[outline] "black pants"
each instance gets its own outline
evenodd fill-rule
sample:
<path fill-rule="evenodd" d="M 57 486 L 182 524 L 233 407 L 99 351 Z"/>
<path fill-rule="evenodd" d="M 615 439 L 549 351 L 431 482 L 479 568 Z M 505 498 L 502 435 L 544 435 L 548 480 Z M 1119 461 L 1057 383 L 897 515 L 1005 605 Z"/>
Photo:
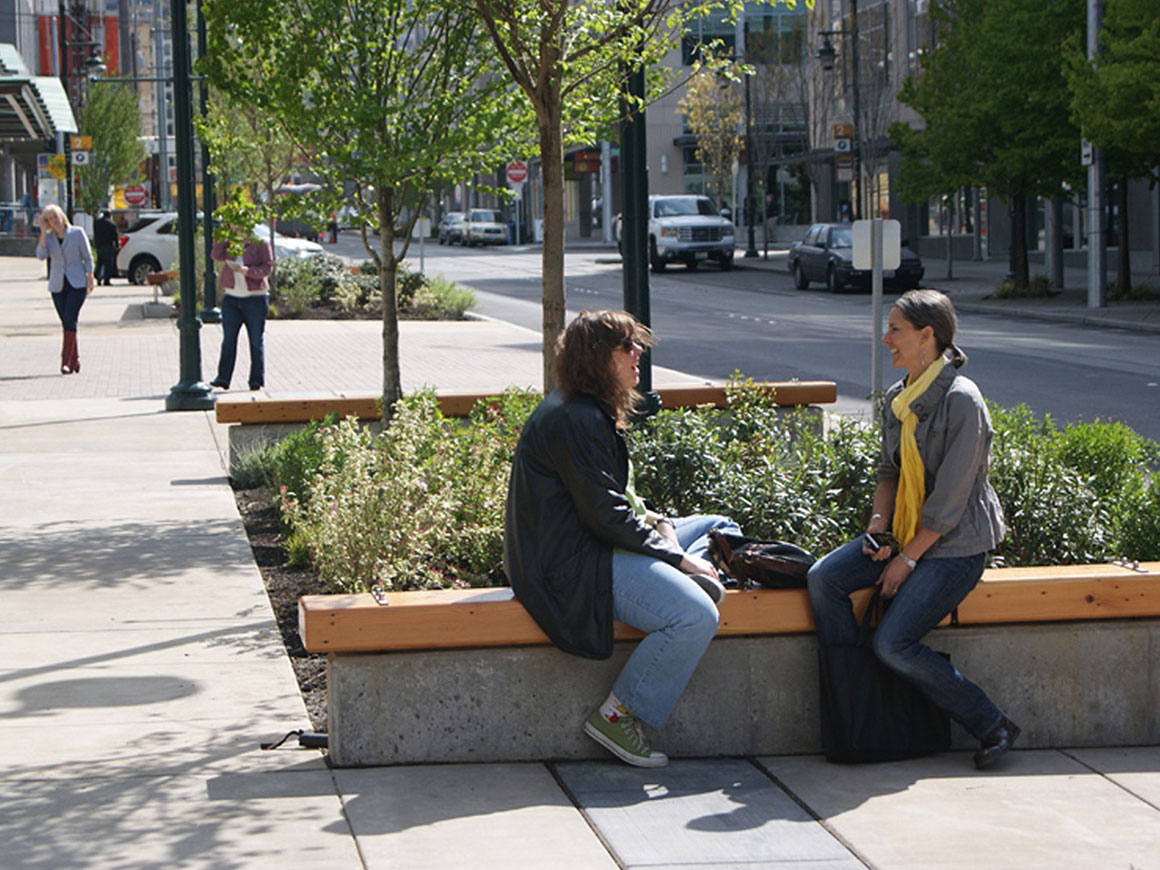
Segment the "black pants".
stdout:
<path fill-rule="evenodd" d="M 74 288 L 65 279 L 61 292 L 51 294 L 63 330 L 67 332 L 76 332 L 79 312 L 85 301 L 87 295 L 84 287 Z"/>
<path fill-rule="evenodd" d="M 116 264 L 117 248 L 109 246 L 98 247 L 95 277 L 97 282 L 107 285 L 111 283 L 111 278 L 117 276 L 117 268 Z"/>

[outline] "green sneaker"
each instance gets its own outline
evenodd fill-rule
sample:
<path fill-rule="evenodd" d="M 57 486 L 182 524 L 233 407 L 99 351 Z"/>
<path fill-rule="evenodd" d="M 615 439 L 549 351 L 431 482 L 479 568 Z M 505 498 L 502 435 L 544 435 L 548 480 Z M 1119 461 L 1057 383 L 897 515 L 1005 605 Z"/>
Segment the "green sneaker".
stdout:
<path fill-rule="evenodd" d="M 620 716 L 613 722 L 609 722 L 597 709 L 588 718 L 584 725 L 584 732 L 623 761 L 631 765 L 646 768 L 664 767 L 668 762 L 668 758 L 665 754 L 651 749 L 645 742 L 639 721 L 629 713 Z"/>

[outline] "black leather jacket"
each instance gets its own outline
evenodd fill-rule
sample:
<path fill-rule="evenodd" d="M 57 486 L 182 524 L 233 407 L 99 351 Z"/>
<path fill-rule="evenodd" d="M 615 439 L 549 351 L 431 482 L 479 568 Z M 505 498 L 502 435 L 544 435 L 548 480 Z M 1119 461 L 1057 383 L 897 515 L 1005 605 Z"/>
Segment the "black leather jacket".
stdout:
<path fill-rule="evenodd" d="M 611 560 L 614 547 L 649 555 L 678 567 L 684 554 L 639 518 L 625 496 L 628 474 L 627 448 L 610 415 L 593 397 L 580 393 L 569 399 L 558 389 L 547 396 L 529 418 L 519 438 L 512 467 L 505 513 L 504 566 L 515 595 L 553 642 L 563 651 L 589 658 L 609 658 L 613 643 Z"/>

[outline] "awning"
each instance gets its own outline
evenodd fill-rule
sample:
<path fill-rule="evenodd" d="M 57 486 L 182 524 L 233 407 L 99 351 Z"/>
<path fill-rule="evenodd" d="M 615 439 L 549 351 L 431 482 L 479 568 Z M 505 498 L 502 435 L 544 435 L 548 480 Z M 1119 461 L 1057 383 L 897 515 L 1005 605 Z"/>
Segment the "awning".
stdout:
<path fill-rule="evenodd" d="M 51 139 L 57 133 L 74 133 L 79 130 L 67 95 L 59 79 L 52 77 L 31 76 L 23 60 L 13 45 L 0 43 L 0 140 L 5 142 Z"/>

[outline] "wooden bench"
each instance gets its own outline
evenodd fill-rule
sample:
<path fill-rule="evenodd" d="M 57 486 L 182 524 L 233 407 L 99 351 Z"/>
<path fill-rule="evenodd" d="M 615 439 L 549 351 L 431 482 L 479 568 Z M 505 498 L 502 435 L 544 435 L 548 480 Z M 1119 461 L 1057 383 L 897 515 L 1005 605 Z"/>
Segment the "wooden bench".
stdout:
<path fill-rule="evenodd" d="M 299 606 L 300 633 L 308 651 L 328 653 L 330 751 L 333 763 L 343 766 L 448 760 L 485 761 L 592 756 L 592 747 L 560 723 L 582 720 L 590 704 L 601 697 L 635 644 L 619 643 L 611 661 L 591 662 L 557 652 L 507 588 L 302 597 Z M 932 640 L 1024 724 L 1023 746 L 1120 745 L 1160 741 L 1160 665 L 1153 650 L 1160 647 L 1160 561 L 1133 569 L 1113 564 L 990 570 Z M 664 733 L 669 754 L 703 754 L 708 744 L 729 755 L 816 751 L 816 644 L 805 590 L 730 590 L 721 606 L 720 630 Z M 521 721 L 519 745 L 501 741 L 509 711 L 546 708 L 558 710 L 544 722 Z M 418 708 L 429 708 L 438 723 L 413 735 Z M 616 640 L 633 641 L 641 633 L 618 623 Z M 868 589 L 855 595 L 856 609 L 865 606 Z M 730 734 L 709 734 L 724 727 Z"/>
<path fill-rule="evenodd" d="M 214 408 L 217 422 L 245 424 L 300 423 L 323 419 L 332 412 L 342 419 L 349 416 L 368 421 L 381 419 L 380 395 L 359 394 L 281 398 L 251 394 L 219 397 Z M 836 384 L 831 381 L 766 382 L 763 386 L 774 390 L 774 403 L 783 407 L 828 404 L 836 402 Z M 725 385 L 684 385 L 656 388 L 665 408 L 705 406 L 724 407 L 726 403 Z M 465 417 L 479 401 L 494 397 L 497 393 L 470 393 L 438 392 L 436 396 L 440 410 L 446 417 Z"/>

